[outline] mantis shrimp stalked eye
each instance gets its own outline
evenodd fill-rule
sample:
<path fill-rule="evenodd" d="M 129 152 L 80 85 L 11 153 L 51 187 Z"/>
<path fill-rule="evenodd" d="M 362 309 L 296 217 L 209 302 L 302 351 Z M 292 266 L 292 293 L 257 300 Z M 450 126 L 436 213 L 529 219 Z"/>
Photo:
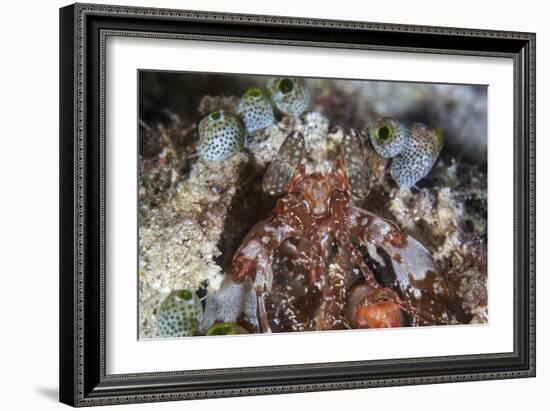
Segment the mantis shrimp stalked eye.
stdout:
<path fill-rule="evenodd" d="M 273 108 L 269 99 L 265 92 L 261 88 L 254 87 L 246 91 L 241 98 L 236 112 L 239 114 L 243 121 L 248 133 L 263 129 L 274 123 L 274 117 Z"/>
<path fill-rule="evenodd" d="M 267 88 L 270 94 L 271 100 L 275 107 L 282 113 L 293 117 L 297 117 L 307 109 L 310 101 L 310 94 L 303 80 L 299 78 L 276 77 L 269 80 L 267 84 Z"/>
<path fill-rule="evenodd" d="M 393 119 L 385 118 L 377 121 L 370 131 L 370 140 L 377 153 L 381 156 L 387 158 L 392 158 L 391 171 L 392 176 L 400 188 L 409 188 L 429 173 L 436 161 L 443 146 L 443 137 L 440 129 L 432 128 L 417 122 L 405 124 Z"/>
<path fill-rule="evenodd" d="M 345 133 L 341 145 L 347 179 L 350 185 L 351 191 L 356 197 L 365 198 L 369 191 L 369 181 L 368 168 L 365 157 L 363 144 L 357 130 L 352 129 L 347 133 Z"/>
<path fill-rule="evenodd" d="M 199 146 L 198 153 L 200 158 L 204 160 L 215 161 L 220 161 L 241 150 L 243 146 L 243 142 L 245 133 L 245 128 L 240 118 L 235 115 L 222 110 L 211 113 L 200 121 L 199 126 Z"/>
<path fill-rule="evenodd" d="M 277 157 L 271 162 L 266 171 L 263 178 L 262 185 L 263 191 L 273 196 L 284 193 L 290 181 L 301 162 L 306 148 L 305 141 L 302 134 L 297 131 L 293 131 L 284 141 L 279 150 Z"/>

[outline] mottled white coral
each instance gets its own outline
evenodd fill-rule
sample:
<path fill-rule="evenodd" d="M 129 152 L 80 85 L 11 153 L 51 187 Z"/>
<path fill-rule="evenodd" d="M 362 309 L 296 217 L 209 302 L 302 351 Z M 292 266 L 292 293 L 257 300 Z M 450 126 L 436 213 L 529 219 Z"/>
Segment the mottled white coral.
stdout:
<path fill-rule="evenodd" d="M 148 286 L 148 285 L 145 281 L 145 275 L 143 271 L 140 271 L 139 276 L 139 338 L 150 338 L 158 336 L 157 323 L 157 319 L 158 309 L 161 302 L 168 294 L 160 292 Z"/>
<path fill-rule="evenodd" d="M 485 323 L 487 319 L 487 279 L 486 246 L 474 238 L 465 234 L 462 230 L 465 216 L 464 203 L 457 197 L 461 195 L 461 190 L 454 191 L 449 187 L 442 187 L 437 191 L 426 189 L 412 191 L 408 190 L 393 190 L 389 209 L 397 221 L 408 231 L 427 238 L 431 242 L 432 256 L 434 261 L 446 275 L 448 281 L 453 284 L 453 288 L 461 303 L 464 312 L 472 316 L 471 323 Z M 451 165 L 451 174 L 455 171 Z"/>
<path fill-rule="evenodd" d="M 194 164 L 188 179 L 180 183 L 171 197 L 160 209 L 152 210 L 148 224 L 141 225 L 139 230 L 140 262 L 140 269 L 143 274 L 143 279 L 149 287 L 160 292 L 167 293 L 176 289 L 196 289 L 205 281 L 214 289 L 218 287 L 222 278 L 221 268 L 214 261 L 221 253 L 217 246 L 223 231 L 226 216 L 230 208 L 231 201 L 236 191 L 240 174 L 247 161 L 247 156 L 240 153 L 221 163 L 199 161 Z"/>
<path fill-rule="evenodd" d="M 393 189 L 391 193 L 391 198 L 389 209 L 401 226 L 410 230 L 414 229 L 419 220 L 423 220 L 432 230 L 433 236 L 440 237 L 445 237 L 449 234 L 453 233 L 459 226 L 464 214 L 463 205 L 455 199 L 451 190 L 449 187 L 443 187 L 436 192 L 426 189 L 422 189 L 413 191 L 407 190 Z"/>
<path fill-rule="evenodd" d="M 277 124 L 273 124 L 247 140 L 247 148 L 253 157 L 254 161 L 258 168 L 264 169 L 276 155 L 279 148 L 287 136 L 286 130 Z"/>

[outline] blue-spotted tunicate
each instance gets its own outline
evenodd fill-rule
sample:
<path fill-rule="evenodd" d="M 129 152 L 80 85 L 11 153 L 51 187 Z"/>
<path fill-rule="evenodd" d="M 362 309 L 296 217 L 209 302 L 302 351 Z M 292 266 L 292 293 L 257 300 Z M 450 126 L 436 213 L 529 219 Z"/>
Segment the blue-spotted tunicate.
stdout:
<path fill-rule="evenodd" d="M 300 116 L 308 107 L 310 100 L 310 94 L 303 80 L 299 78 L 276 77 L 270 79 L 267 84 L 267 88 L 273 105 L 281 112 L 286 115 L 294 117 Z"/>
<path fill-rule="evenodd" d="M 248 133 L 252 133 L 258 130 L 266 128 L 274 123 L 274 117 L 273 108 L 269 99 L 265 91 L 258 87 L 254 87 L 247 90 L 240 99 L 237 109 L 237 113 L 241 118 L 245 126 Z"/>
<path fill-rule="evenodd" d="M 401 189 L 410 188 L 429 173 L 436 161 L 443 146 L 443 137 L 440 129 L 430 127 L 418 122 L 406 124 L 390 118 L 384 118 L 377 121 L 370 131 L 370 140 L 377 153 L 381 156 L 387 158 L 392 158 L 390 173 Z"/>
<path fill-rule="evenodd" d="M 203 118 L 199 124 L 199 143 L 198 154 L 201 159 L 211 161 L 220 161 L 240 151 L 243 147 L 244 137 L 246 133 L 244 125 L 241 119 L 237 116 L 224 110 L 220 110 L 212 113 Z"/>
<path fill-rule="evenodd" d="M 177 290 L 170 293 L 161 303 L 158 315 L 158 332 L 160 337 L 179 337 L 192 336 L 196 334 L 202 317 L 202 307 L 199 299 L 194 292 L 187 290 Z"/>

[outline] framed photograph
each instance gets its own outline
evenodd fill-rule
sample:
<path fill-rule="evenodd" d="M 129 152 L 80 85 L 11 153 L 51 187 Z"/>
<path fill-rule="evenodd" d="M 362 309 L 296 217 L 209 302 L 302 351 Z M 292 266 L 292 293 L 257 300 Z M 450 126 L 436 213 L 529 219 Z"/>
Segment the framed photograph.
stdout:
<path fill-rule="evenodd" d="M 81 406 L 528 377 L 535 376 L 535 34 L 528 33 L 81 4 L 60 9 L 60 185 L 61 189 L 60 346 L 60 400 L 66 404 Z"/>

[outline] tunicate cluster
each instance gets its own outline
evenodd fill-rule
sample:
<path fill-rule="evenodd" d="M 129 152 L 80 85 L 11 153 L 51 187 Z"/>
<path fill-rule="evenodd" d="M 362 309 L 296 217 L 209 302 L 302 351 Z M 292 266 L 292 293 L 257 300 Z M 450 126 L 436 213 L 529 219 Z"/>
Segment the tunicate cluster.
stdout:
<path fill-rule="evenodd" d="M 408 124 L 389 118 L 382 118 L 376 122 L 370 130 L 370 140 L 377 153 L 383 157 L 392 159 L 390 170 L 392 176 L 400 188 L 410 188 L 429 173 L 436 161 L 443 146 L 443 137 L 440 129 L 429 127 L 421 123 L 415 122 Z"/>
<path fill-rule="evenodd" d="M 298 118 L 307 108 L 310 100 L 309 92 L 303 80 L 298 78 L 276 77 L 268 81 L 266 90 L 258 87 L 249 88 L 242 96 L 237 107 L 237 115 L 222 110 L 211 113 L 202 119 L 199 124 L 199 145 L 198 154 L 201 159 L 209 161 L 220 161 L 241 150 L 246 136 L 266 128 L 275 123 L 274 108 L 285 115 Z"/>

